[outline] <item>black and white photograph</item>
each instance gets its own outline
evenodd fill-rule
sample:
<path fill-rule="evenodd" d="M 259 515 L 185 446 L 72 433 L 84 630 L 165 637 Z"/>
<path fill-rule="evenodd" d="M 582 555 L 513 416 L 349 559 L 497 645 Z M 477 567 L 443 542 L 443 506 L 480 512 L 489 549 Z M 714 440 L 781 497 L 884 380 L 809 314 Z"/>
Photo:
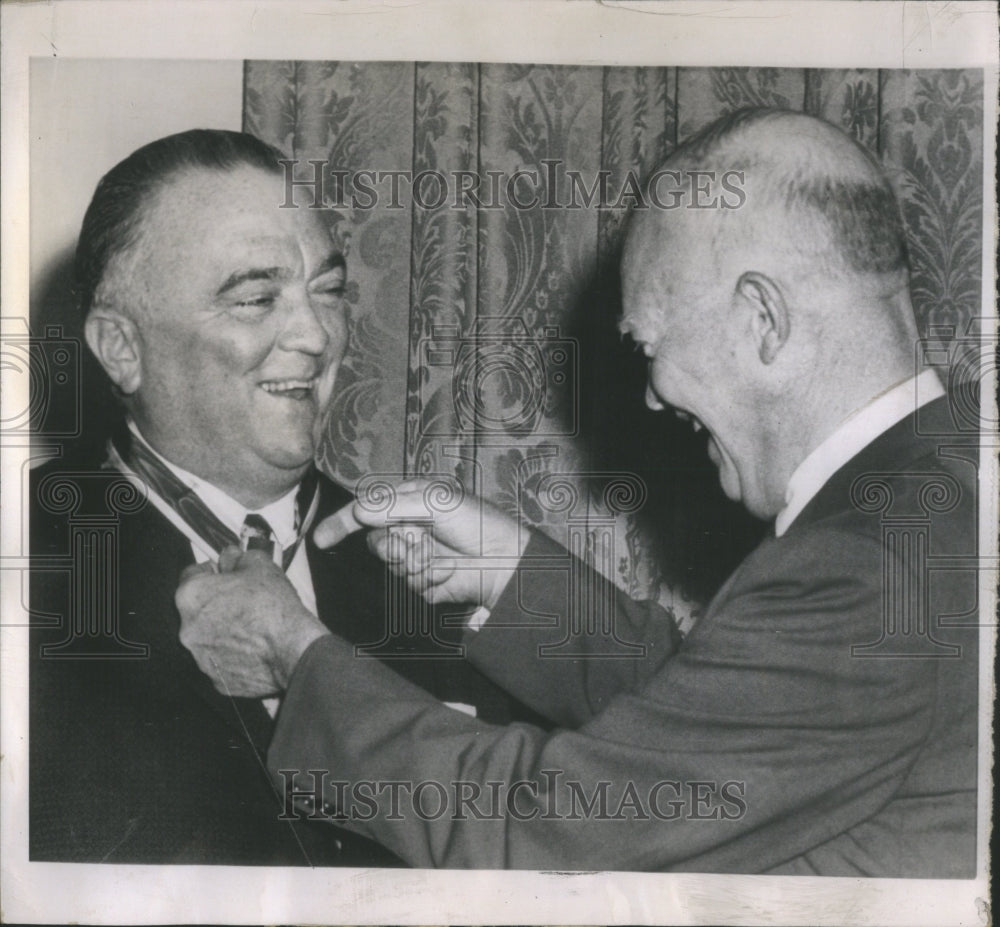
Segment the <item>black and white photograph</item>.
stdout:
<path fill-rule="evenodd" d="M 997 6 L 991 3 L 428 2 L 424 3 L 65 2 L 4 7 L 2 371 L 2 846 L 4 919 L 26 923 L 989 924 L 994 677 L 998 566 L 996 242 Z"/>

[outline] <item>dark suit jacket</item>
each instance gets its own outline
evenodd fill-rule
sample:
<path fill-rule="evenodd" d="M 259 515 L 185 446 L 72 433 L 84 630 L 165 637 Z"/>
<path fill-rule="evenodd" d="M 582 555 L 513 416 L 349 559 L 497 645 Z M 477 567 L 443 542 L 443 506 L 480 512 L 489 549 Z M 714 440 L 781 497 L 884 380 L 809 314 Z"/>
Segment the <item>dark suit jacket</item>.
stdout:
<path fill-rule="evenodd" d="M 329 824 L 281 821 L 283 797 L 266 776 L 264 757 L 274 723 L 258 699 L 227 698 L 217 693 L 179 641 L 174 595 L 181 569 L 194 561 L 190 543 L 150 503 L 133 510 L 118 474 L 45 466 L 32 480 L 32 555 L 37 558 L 31 584 L 32 634 L 30 672 L 30 857 L 35 860 L 234 864 L 401 865 L 397 858 L 370 841 Z M 384 567 L 358 533 L 328 553 L 307 544 L 320 618 L 348 639 L 365 645 L 385 637 L 386 591 Z M 413 659 L 392 664 L 438 697 L 477 705 L 485 717 L 509 720 L 512 701 L 461 659 Z M 323 478 L 320 517 L 335 510 L 350 496 Z M 422 639 L 417 636 L 390 640 L 401 657 Z"/>
<path fill-rule="evenodd" d="M 469 782 L 530 782 L 494 817 L 404 815 L 404 820 L 352 820 L 350 827 L 379 840 L 413 865 L 498 868 L 677 870 L 971 878 L 975 864 L 978 670 L 976 576 L 976 442 L 955 434 L 944 398 L 886 432 L 834 475 L 781 538 L 768 538 L 735 570 L 681 646 L 675 649 L 669 622 L 655 607 L 617 597 L 617 637 L 649 645 L 643 659 L 540 658 L 538 647 L 566 633 L 566 575 L 557 546 L 538 538 L 529 547 L 519 574 L 478 636 L 469 631 L 469 659 L 563 728 L 551 733 L 524 725 L 496 726 L 448 714 L 381 667 L 360 664 L 333 636 L 313 643 L 293 676 L 269 756 L 271 769 L 332 769 L 341 777 Z M 592 657 L 618 649 L 607 636 L 580 636 L 574 646 Z M 561 615 L 560 629 L 502 627 L 540 614 Z"/>

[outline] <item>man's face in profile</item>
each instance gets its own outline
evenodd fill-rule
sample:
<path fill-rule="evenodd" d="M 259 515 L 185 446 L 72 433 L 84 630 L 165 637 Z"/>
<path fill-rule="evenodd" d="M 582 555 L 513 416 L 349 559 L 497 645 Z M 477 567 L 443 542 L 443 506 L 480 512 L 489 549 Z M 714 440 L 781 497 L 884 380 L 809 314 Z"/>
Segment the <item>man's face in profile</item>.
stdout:
<path fill-rule="evenodd" d="M 279 208 L 284 192 L 281 178 L 247 166 L 226 172 L 196 169 L 178 176 L 156 195 L 146 215 L 133 284 L 140 306 L 134 311 L 141 337 L 142 378 L 132 409 L 142 432 L 165 456 L 249 504 L 259 504 L 291 487 L 314 459 L 316 419 L 329 399 L 333 378 L 347 345 L 344 264 L 318 214 L 307 209 Z"/>
<path fill-rule="evenodd" d="M 658 411 L 669 407 L 697 431 L 707 431 L 707 454 L 719 473 L 720 484 L 727 497 L 760 516 L 768 514 L 766 487 L 768 452 L 761 446 L 760 431 L 747 407 L 730 324 L 718 324 L 717 319 L 731 320 L 729 292 L 724 279 L 707 274 L 704 250 L 699 251 L 699 228 L 686 224 L 668 238 L 654 236 L 637 222 L 629 235 L 622 267 L 624 325 L 648 360 L 647 407 Z"/>

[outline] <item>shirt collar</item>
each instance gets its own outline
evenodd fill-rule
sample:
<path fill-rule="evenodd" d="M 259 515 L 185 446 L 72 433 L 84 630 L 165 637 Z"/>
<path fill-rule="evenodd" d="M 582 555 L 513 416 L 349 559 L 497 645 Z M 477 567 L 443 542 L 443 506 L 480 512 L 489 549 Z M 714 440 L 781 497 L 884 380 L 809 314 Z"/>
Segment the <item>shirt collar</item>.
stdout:
<path fill-rule="evenodd" d="M 908 379 L 890 388 L 847 417 L 834 431 L 801 462 L 791 476 L 786 491 L 784 508 L 778 513 L 775 523 L 775 535 L 781 537 L 806 506 L 832 476 L 859 452 L 886 431 L 919 408 L 945 394 L 935 370 L 926 370 L 917 376 Z"/>
<path fill-rule="evenodd" d="M 219 488 L 166 459 L 144 438 L 133 420 L 129 417 L 128 428 L 177 478 L 194 491 L 217 518 L 239 537 L 246 516 L 252 512 L 261 515 L 271 527 L 276 541 L 284 548 L 296 541 L 296 502 L 297 486 L 277 500 L 259 509 L 248 509 Z"/>

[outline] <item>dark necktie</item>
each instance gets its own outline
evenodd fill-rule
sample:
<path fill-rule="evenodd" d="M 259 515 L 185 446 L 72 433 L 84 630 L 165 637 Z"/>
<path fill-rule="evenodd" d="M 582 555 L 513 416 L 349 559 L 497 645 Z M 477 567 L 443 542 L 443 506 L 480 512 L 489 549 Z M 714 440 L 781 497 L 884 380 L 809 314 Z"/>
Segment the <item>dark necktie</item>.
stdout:
<path fill-rule="evenodd" d="M 259 550 L 269 555 L 273 555 L 274 549 L 274 533 L 266 519 L 255 513 L 248 513 L 244 521 L 241 537 L 241 546 L 246 550 Z"/>
<path fill-rule="evenodd" d="M 140 477 L 218 555 L 226 546 L 241 546 L 241 539 L 215 516 L 196 493 L 176 476 L 142 440 L 130 433 L 127 445 L 123 448 L 113 442 L 109 448 L 110 463 L 114 464 L 116 457 Z M 304 536 L 311 526 L 318 504 L 318 478 L 315 468 L 310 468 L 302 480 L 296 498 L 296 540 L 282 551 L 282 569 L 288 569 Z M 255 536 L 255 548 L 273 550 L 273 533 L 265 519 L 251 512 L 244 524 L 244 534 L 250 522 L 250 530 Z"/>

